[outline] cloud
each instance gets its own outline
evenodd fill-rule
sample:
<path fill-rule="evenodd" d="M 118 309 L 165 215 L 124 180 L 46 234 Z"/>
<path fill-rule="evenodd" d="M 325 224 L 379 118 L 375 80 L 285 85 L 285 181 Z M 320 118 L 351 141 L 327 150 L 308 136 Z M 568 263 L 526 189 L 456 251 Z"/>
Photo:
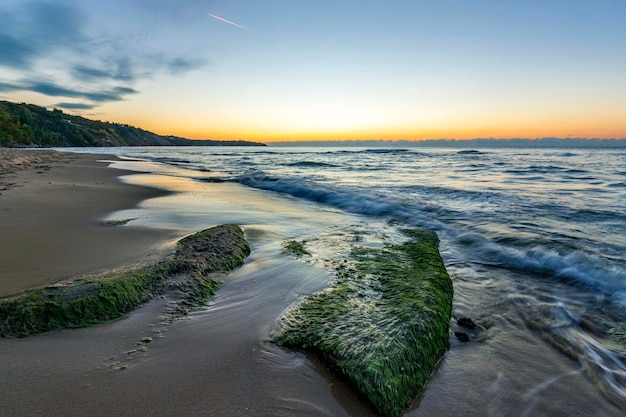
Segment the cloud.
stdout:
<path fill-rule="evenodd" d="M 40 81 L 24 80 L 17 83 L 6 83 L 0 82 L 0 92 L 30 91 L 53 97 L 63 97 L 85 99 L 98 103 L 124 100 L 125 96 L 138 93 L 138 91 L 129 87 L 115 87 L 108 89 L 93 90 L 77 89 L 72 89 L 50 82 Z"/>
<path fill-rule="evenodd" d="M 70 110 L 90 110 L 96 107 L 96 105 L 87 104 L 83 103 L 68 103 L 64 102 L 62 103 L 58 103 L 53 106 L 54 107 L 62 108 Z"/>
<path fill-rule="evenodd" d="M 0 92 L 10 92 L 18 90 L 22 89 L 14 85 L 10 83 L 0 82 Z"/>
<path fill-rule="evenodd" d="M 72 89 L 60 86 L 53 83 L 33 81 L 26 81 L 23 85 L 28 90 L 40 93 L 48 96 L 78 98 L 84 98 L 96 102 L 100 102 L 121 101 L 125 95 L 135 94 L 137 91 L 128 87 L 115 87 L 111 89 L 106 89 L 98 91 L 87 91 L 80 89 Z"/>
<path fill-rule="evenodd" d="M 184 58 L 175 58 L 171 60 L 167 63 L 167 68 L 169 69 L 170 73 L 175 75 L 199 68 L 206 65 L 206 60 L 198 58 Z"/>
<path fill-rule="evenodd" d="M 0 32 L 0 65 L 17 69 L 26 69 L 30 67 L 32 59 L 36 54 L 38 48 L 35 46 L 14 37 L 9 34 L 3 33 Z"/>
<path fill-rule="evenodd" d="M 81 81 L 92 82 L 109 81 L 132 82 L 141 78 L 148 78 L 149 73 L 138 73 L 134 72 L 129 63 L 127 58 L 125 58 L 117 64 L 117 66 L 110 62 L 103 62 L 96 66 L 87 66 L 83 64 L 78 64 L 71 68 L 70 72 L 74 78 Z"/>
<path fill-rule="evenodd" d="M 75 65 L 70 71 L 73 77 L 79 80 L 89 82 L 97 82 L 109 80 L 124 82 L 132 82 L 142 79 L 147 79 L 152 77 L 159 72 L 166 72 L 172 75 L 179 75 L 205 66 L 207 62 L 205 59 L 194 57 L 169 57 L 161 55 L 151 55 L 153 56 L 135 57 L 121 57 L 113 58 L 99 63 L 99 65 L 89 66 L 82 64 Z M 150 68 L 150 72 L 145 70 Z"/>
<path fill-rule="evenodd" d="M 208 62 L 203 58 L 192 54 L 174 53 L 152 40 L 154 27 L 150 25 L 141 33 L 141 26 L 127 20 L 121 23 L 102 20 L 106 27 L 92 24 L 97 18 L 95 10 L 84 10 L 80 8 L 92 6 L 91 2 L 36 0 L 26 2 L 14 1 L 13 8 L 0 6 L 0 68 L 9 68 L 16 79 L 3 76 L 0 82 L 0 92 L 32 91 L 48 96 L 84 100 L 84 103 L 65 103 L 75 109 L 88 109 L 102 103 L 120 101 L 138 92 L 133 86 L 138 80 L 153 78 L 161 74 L 180 75 L 203 67 Z M 121 5 L 126 3 L 114 3 L 112 9 Z"/>
<path fill-rule="evenodd" d="M 111 77 L 109 72 L 99 68 L 91 67 L 86 66 L 81 64 L 79 64 L 70 70 L 72 74 L 76 79 L 83 81 L 89 81 L 101 79 L 106 79 Z"/>
<path fill-rule="evenodd" d="M 42 1 L 25 3 L 20 9 L 14 11 L 0 10 L 3 22 L 0 26 L 0 65 L 18 69 L 29 69 L 33 67 L 37 59 L 49 49 L 55 45 L 72 44 L 81 39 L 81 15 L 78 9 L 61 4 L 54 4 Z"/>

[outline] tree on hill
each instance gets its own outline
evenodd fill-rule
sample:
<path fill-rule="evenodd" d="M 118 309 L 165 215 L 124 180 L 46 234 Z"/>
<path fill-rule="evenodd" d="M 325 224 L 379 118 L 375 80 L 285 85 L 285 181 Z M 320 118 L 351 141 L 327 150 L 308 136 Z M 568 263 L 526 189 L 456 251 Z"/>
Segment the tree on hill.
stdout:
<path fill-rule="evenodd" d="M 227 145 L 250 146 L 266 146 L 260 143 L 239 141 L 197 141 L 169 136 L 163 136 L 138 128 L 129 125 L 97 121 L 67 114 L 56 108 L 51 111 L 39 106 L 28 104 L 18 104 L 0 100 L 0 147 L 30 146 L 35 147 L 87 147 L 118 146 L 204 146 Z"/>

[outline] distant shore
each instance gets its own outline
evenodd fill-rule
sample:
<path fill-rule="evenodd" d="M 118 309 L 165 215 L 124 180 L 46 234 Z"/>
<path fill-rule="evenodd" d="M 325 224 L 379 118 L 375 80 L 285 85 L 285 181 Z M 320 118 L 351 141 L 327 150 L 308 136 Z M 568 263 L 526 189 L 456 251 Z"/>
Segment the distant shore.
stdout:
<path fill-rule="evenodd" d="M 118 177 L 128 172 L 108 168 L 105 160 L 116 160 L 115 156 L 65 153 L 48 150 L 0 149 L 0 267 L 0 297 L 17 294 L 29 288 L 42 286 L 84 274 L 98 273 L 113 268 L 144 263 L 172 249 L 176 237 L 173 232 L 152 229 L 108 227 L 102 220 L 106 214 L 137 205 L 140 201 L 166 194 L 166 191 L 122 183 Z"/>

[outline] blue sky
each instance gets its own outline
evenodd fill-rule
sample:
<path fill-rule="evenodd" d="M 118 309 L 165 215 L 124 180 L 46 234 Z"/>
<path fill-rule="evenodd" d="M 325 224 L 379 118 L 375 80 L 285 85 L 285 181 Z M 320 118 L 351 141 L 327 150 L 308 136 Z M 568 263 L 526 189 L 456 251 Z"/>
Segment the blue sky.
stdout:
<path fill-rule="evenodd" d="M 626 137 L 626 122 L 622 112 L 626 105 L 626 1 L 366 1 L 250 0 L 246 1 L 72 0 L 41 1 L 3 0 L 0 8 L 0 99 L 38 104 L 102 120 L 133 124 L 158 133 L 196 138 L 273 140 L 296 139 L 413 139 L 436 138 L 577 136 L 594 137 Z M 211 17 L 209 13 L 237 23 L 249 31 Z"/>

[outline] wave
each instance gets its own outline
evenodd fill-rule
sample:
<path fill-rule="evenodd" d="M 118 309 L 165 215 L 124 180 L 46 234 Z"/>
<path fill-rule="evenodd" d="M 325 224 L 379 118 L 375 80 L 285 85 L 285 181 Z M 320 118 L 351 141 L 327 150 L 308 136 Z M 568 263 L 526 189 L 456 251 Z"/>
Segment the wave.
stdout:
<path fill-rule="evenodd" d="M 465 248 L 479 263 L 524 272 L 529 272 L 540 277 L 550 277 L 603 292 L 626 292 L 626 270 L 610 264 L 605 260 L 572 248 L 560 253 L 554 248 L 544 245 L 533 245 L 529 242 L 510 241 L 507 245 L 497 243 L 478 233 L 460 233 L 451 226 L 447 226 L 435 219 L 433 215 L 441 215 L 442 208 L 433 214 L 432 208 L 425 204 L 418 207 L 415 203 L 402 202 L 380 196 L 367 195 L 356 191 L 339 190 L 297 179 L 287 179 L 262 175 L 239 176 L 236 181 L 251 187 L 276 192 L 327 205 L 352 213 L 381 217 L 387 216 L 412 226 L 428 228 L 432 230 L 443 232 L 454 242 Z M 483 200 L 489 196 L 458 191 L 455 191 L 471 198 Z M 440 194 L 442 190 L 430 190 Z"/>
<path fill-rule="evenodd" d="M 313 167 L 311 168 L 320 167 L 339 167 L 339 165 L 328 163 L 313 161 L 300 161 L 296 162 L 285 164 L 285 166 L 298 167 Z"/>
<path fill-rule="evenodd" d="M 382 148 L 384 149 L 367 149 L 363 152 L 367 153 L 376 154 L 386 154 L 405 153 L 410 151 L 407 149 L 388 149 Z"/>
<path fill-rule="evenodd" d="M 499 245 L 476 233 L 464 233 L 457 237 L 455 241 L 474 252 L 478 262 L 493 266 L 503 267 L 522 272 L 530 272 L 540 277 L 547 276 L 597 290 L 612 295 L 616 292 L 621 293 L 626 293 L 626 271 L 618 266 L 611 266 L 601 259 L 595 258 L 580 251 L 572 251 L 566 254 L 562 254 L 551 248 L 544 246 L 535 246 L 525 250 L 509 246 Z"/>
<path fill-rule="evenodd" d="M 595 382 L 602 393 L 615 404 L 622 408 L 626 408 L 626 364 L 619 350 L 610 349 L 597 339 L 597 335 L 603 332 L 601 326 L 575 313 L 562 302 L 548 303 L 539 302 L 532 297 L 526 297 L 522 295 L 514 295 L 510 298 L 517 305 L 521 307 L 520 312 L 523 319 L 530 327 L 538 331 L 547 341 L 567 355 L 578 360 L 589 377 Z M 619 322 L 614 325 L 621 326 Z"/>
<path fill-rule="evenodd" d="M 251 187 L 285 194 L 311 201 L 328 205 L 351 213 L 375 216 L 391 216 L 398 220 L 404 221 L 415 226 L 427 227 L 434 231 L 442 229 L 441 224 L 432 218 L 427 218 L 420 210 L 413 206 L 408 207 L 401 203 L 388 200 L 384 198 L 371 196 L 351 191 L 337 191 L 319 185 L 309 184 L 300 180 L 290 180 L 267 176 L 256 176 L 240 176 L 236 181 Z"/>
<path fill-rule="evenodd" d="M 415 154 L 420 154 L 422 153 L 413 150 L 401 148 L 371 148 L 371 149 L 339 150 L 328 151 L 327 154 L 381 154 L 408 154 L 406 153 Z"/>
<path fill-rule="evenodd" d="M 527 166 L 529 167 L 507 169 L 502 172 L 512 174 L 541 174 L 562 173 L 577 174 L 588 173 L 588 171 L 580 169 L 574 168 L 567 168 L 556 166 Z"/>
<path fill-rule="evenodd" d="M 457 154 L 464 155 L 481 155 L 486 153 L 476 150 L 460 150 L 462 151 L 458 151 Z"/>
<path fill-rule="evenodd" d="M 186 159 L 177 158 L 169 157 L 152 157 L 148 159 L 154 162 L 160 162 L 160 163 L 176 165 L 181 164 L 190 164 L 191 162 L 190 160 Z"/>

